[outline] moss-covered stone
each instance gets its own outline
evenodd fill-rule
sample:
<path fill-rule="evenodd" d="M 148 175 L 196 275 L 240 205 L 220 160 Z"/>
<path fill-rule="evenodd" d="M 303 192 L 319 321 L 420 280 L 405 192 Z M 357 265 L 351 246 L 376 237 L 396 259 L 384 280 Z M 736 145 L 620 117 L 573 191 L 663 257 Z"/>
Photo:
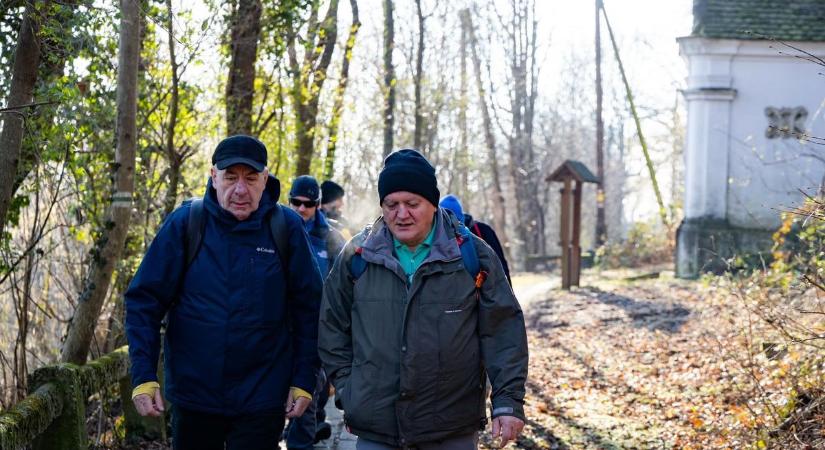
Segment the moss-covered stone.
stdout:
<path fill-rule="evenodd" d="M 25 447 L 30 444 L 36 450 L 79 450 L 88 448 L 88 439 L 85 428 L 85 405 L 89 397 L 117 384 L 123 391 L 122 398 L 130 400 L 123 406 L 127 408 L 132 405 L 128 393 L 132 390 L 127 380 L 129 367 L 128 348 L 125 346 L 82 366 L 71 364 L 60 364 L 42 367 L 29 376 L 30 394 L 22 401 L 0 416 L 0 450 L 11 450 Z"/>
<path fill-rule="evenodd" d="M 0 449 L 7 450 L 23 448 L 30 443 L 39 435 L 45 431 L 55 418 L 61 414 L 63 406 L 63 400 L 59 389 L 52 383 L 48 383 L 41 386 L 11 409 L 0 415 Z"/>
<path fill-rule="evenodd" d="M 34 390 L 47 383 L 54 383 L 57 387 L 63 402 L 63 407 L 61 412 L 44 431 L 33 441 L 32 446 L 35 450 L 69 450 L 86 449 L 88 445 L 88 438 L 85 431 L 85 398 L 82 394 L 79 373 L 80 369 L 77 365 L 65 363 L 41 368 L 35 371 L 30 378 L 29 386 Z"/>
<path fill-rule="evenodd" d="M 129 366 L 129 360 L 127 347 L 123 347 L 86 364 L 80 368 L 80 377 L 83 396 L 87 398 L 99 392 L 109 386 L 116 385 L 120 379 L 128 374 Z"/>

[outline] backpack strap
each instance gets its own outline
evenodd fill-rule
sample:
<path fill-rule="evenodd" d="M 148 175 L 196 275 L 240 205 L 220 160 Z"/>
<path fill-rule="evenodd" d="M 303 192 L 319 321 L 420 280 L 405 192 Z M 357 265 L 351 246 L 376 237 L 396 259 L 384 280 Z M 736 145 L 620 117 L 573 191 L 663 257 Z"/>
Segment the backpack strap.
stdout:
<path fill-rule="evenodd" d="M 270 214 L 268 220 L 271 234 L 279 255 L 281 257 L 282 267 L 286 270 L 291 257 L 290 250 L 288 243 L 288 234 L 283 207 L 279 204 L 278 203 Z"/>
<path fill-rule="evenodd" d="M 203 198 L 193 198 L 190 203 L 186 232 L 185 247 L 185 259 L 184 274 L 193 262 L 198 252 L 203 239 L 205 228 L 204 205 Z"/>
<path fill-rule="evenodd" d="M 472 241 L 472 236 L 469 229 L 462 224 L 456 234 L 456 241 L 460 249 L 463 263 L 465 268 L 477 283 L 477 287 L 481 287 L 478 282 L 478 277 L 481 272 L 480 261 L 475 246 Z M 486 272 L 484 276 L 486 280 Z"/>
<path fill-rule="evenodd" d="M 349 265 L 350 273 L 353 279 L 353 284 L 364 273 L 367 267 L 367 263 L 363 258 L 362 254 L 363 250 L 362 245 L 371 231 L 371 225 L 369 225 L 363 229 L 361 233 L 353 237 L 353 242 L 356 246 L 354 255 L 350 258 Z"/>
<path fill-rule="evenodd" d="M 367 263 L 362 256 L 362 247 L 357 247 L 354 254 L 350 260 L 350 272 L 353 278 L 353 281 L 357 280 L 365 272 L 367 265 Z"/>

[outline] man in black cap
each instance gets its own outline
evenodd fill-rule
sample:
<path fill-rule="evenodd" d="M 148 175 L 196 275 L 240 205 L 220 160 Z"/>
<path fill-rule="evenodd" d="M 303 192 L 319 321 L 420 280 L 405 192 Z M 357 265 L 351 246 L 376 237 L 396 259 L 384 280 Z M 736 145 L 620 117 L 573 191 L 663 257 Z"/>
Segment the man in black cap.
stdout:
<path fill-rule="evenodd" d="M 161 320 L 168 315 L 165 343 L 165 395 L 172 403 L 173 449 L 275 449 L 286 418 L 299 417 L 310 402 L 318 370 L 317 327 L 321 280 L 300 216 L 277 204 L 281 183 L 266 170 L 267 157 L 265 145 L 253 137 L 238 135 L 223 140 L 214 151 L 205 197 L 184 203 L 167 217 L 144 257 L 126 293 L 126 331 L 129 344 L 134 405 L 142 416 L 160 416 L 164 409 L 157 376 Z M 274 236 L 276 227 L 284 235 Z"/>
<path fill-rule="evenodd" d="M 319 351 L 325 370 L 336 389 L 336 397 L 344 409 L 346 423 L 358 438 L 357 450 L 385 450 L 402 448 L 468 450 L 477 448 L 478 431 L 485 426 L 485 373 L 492 383 L 492 433 L 502 446 L 518 437 L 524 425 L 524 401 L 528 356 L 524 317 L 495 253 L 452 215 L 438 207 L 439 193 L 434 168 L 419 152 L 406 149 L 388 155 L 378 179 L 378 193 L 383 216 L 347 243 L 325 283 L 319 333 Z"/>

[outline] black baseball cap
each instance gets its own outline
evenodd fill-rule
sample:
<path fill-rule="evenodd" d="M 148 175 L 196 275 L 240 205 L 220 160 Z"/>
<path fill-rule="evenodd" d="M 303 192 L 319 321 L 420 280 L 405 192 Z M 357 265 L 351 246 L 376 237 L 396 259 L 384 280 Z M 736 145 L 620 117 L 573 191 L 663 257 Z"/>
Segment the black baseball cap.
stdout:
<path fill-rule="evenodd" d="M 212 156 L 212 162 L 218 169 L 222 170 L 236 164 L 244 164 L 252 168 L 258 172 L 262 172 L 266 166 L 267 162 L 267 151 L 265 146 L 262 142 L 255 138 L 247 135 L 236 135 L 223 139 L 217 146 Z"/>

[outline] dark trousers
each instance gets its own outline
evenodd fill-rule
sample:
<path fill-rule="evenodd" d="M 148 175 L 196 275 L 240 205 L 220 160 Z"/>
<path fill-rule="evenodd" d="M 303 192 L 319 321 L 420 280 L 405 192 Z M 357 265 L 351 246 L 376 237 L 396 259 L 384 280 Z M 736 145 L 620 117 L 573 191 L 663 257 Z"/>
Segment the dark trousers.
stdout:
<path fill-rule="evenodd" d="M 178 407 L 172 407 L 172 428 L 173 450 L 274 450 L 278 448 L 278 441 L 284 426 L 285 417 L 283 412 L 273 412 L 234 416 L 227 416 L 211 414 L 188 410 Z"/>
<path fill-rule="evenodd" d="M 411 447 L 416 450 L 476 450 L 478 447 L 478 433 L 471 433 L 473 434 L 450 438 L 443 440 L 420 444 Z M 379 442 L 363 439 L 359 437 L 356 443 L 356 450 L 404 450 L 399 447 L 393 447 Z"/>

